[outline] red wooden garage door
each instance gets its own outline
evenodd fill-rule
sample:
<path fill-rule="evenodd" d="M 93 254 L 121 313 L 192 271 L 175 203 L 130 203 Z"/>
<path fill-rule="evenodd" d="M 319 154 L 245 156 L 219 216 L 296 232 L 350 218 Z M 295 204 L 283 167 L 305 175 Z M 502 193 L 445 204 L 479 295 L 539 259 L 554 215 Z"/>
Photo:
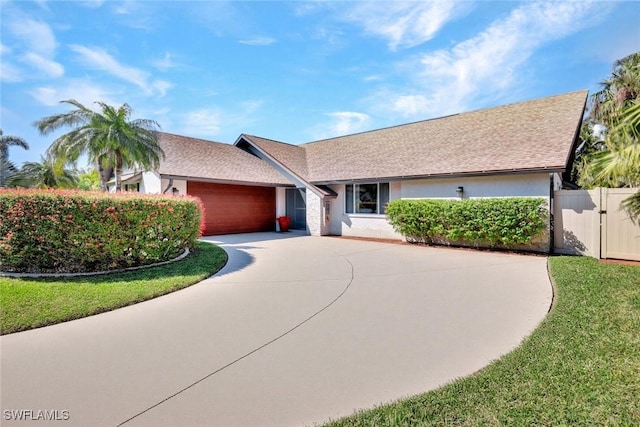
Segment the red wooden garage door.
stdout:
<path fill-rule="evenodd" d="M 275 230 L 276 195 L 275 188 L 267 187 L 219 184 L 195 182 L 187 182 L 187 194 L 201 198 L 205 208 L 205 235 L 210 235 L 266 231 Z"/>

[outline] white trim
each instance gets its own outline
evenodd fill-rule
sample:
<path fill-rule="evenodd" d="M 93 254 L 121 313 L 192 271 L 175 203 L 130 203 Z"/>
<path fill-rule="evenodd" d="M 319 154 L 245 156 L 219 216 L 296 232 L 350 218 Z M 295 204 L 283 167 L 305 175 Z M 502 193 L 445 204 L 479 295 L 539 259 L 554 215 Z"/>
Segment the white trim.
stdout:
<path fill-rule="evenodd" d="M 370 213 L 372 214 L 362 213 L 343 213 L 343 216 L 350 218 L 386 218 L 386 214 L 378 214 Z"/>
<path fill-rule="evenodd" d="M 344 199 L 343 215 L 365 215 L 366 217 L 370 217 L 377 216 L 386 217 L 386 214 L 380 214 L 381 207 L 380 198 L 380 185 L 385 184 L 390 185 L 390 181 L 370 181 L 366 182 L 355 182 L 345 183 L 344 186 L 345 190 Z M 376 199 L 376 213 L 369 213 L 355 212 L 357 204 L 355 186 L 366 185 L 370 185 L 372 184 L 376 184 L 376 192 L 377 190 Z M 353 208 L 354 212 L 346 212 L 347 205 L 346 200 L 347 194 L 346 187 L 350 185 L 353 186 L 352 196 L 353 198 Z M 389 201 L 391 200 L 389 193 Z"/>

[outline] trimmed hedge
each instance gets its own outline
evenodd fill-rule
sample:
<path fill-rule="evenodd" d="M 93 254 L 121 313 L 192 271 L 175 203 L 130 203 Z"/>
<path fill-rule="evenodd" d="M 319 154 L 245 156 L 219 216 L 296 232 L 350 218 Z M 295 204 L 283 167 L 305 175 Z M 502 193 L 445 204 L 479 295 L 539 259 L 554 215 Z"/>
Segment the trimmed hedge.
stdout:
<path fill-rule="evenodd" d="M 535 238 L 544 235 L 548 224 L 548 213 L 545 199 L 514 197 L 512 198 L 498 198 L 455 200 L 436 200 L 432 199 L 414 200 L 395 200 L 390 202 L 386 212 L 390 222 L 396 231 L 404 235 L 410 241 L 426 243 L 470 245 L 478 247 L 513 247 L 531 244 Z"/>
<path fill-rule="evenodd" d="M 182 253 L 185 248 L 193 247 L 203 228 L 203 209 L 200 200 L 192 197 L 177 197 L 128 193 L 117 194 L 42 190 L 0 190 L 0 270 L 15 272 L 85 272 L 115 269 L 150 264 L 171 259 Z"/>

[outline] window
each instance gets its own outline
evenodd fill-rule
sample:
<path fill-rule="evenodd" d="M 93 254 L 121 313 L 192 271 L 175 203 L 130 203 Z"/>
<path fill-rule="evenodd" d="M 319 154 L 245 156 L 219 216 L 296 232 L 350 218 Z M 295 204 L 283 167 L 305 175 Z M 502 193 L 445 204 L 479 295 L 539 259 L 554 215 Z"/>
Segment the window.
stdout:
<path fill-rule="evenodd" d="M 125 184 L 124 187 L 124 191 L 129 192 L 139 192 L 140 190 L 140 182 L 133 184 Z"/>
<path fill-rule="evenodd" d="M 351 213 L 374 214 L 386 214 L 386 206 L 389 201 L 389 183 L 368 183 L 364 184 L 347 184 L 345 190 L 345 213 Z"/>

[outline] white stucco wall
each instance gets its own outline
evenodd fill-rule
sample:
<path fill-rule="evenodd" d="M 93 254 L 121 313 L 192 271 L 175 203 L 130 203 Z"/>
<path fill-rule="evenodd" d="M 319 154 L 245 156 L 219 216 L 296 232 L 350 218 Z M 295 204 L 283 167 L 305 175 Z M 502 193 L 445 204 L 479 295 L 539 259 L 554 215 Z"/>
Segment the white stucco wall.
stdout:
<path fill-rule="evenodd" d="M 140 192 L 147 194 L 159 194 L 162 192 L 160 176 L 156 172 L 151 171 L 147 172 L 143 172 L 141 177 L 140 186 Z"/>
<path fill-rule="evenodd" d="M 276 217 L 285 216 L 286 214 L 286 188 L 282 187 L 276 187 Z"/>
<path fill-rule="evenodd" d="M 307 188 L 306 195 L 306 212 L 307 230 L 310 235 L 314 236 L 318 236 L 322 235 L 322 199 L 312 191 Z"/>
<path fill-rule="evenodd" d="M 463 198 L 507 197 L 543 197 L 548 199 L 550 192 L 550 177 L 548 173 L 502 176 L 450 178 L 398 181 L 390 182 L 390 200 L 403 199 L 422 199 L 427 198 L 458 199 L 456 191 L 460 185 L 464 189 Z M 384 215 L 362 214 L 346 214 L 344 205 L 345 185 L 332 185 L 329 187 L 338 193 L 338 197 L 331 202 L 330 234 L 347 236 L 392 239 L 402 240 L 403 236 L 395 232 Z M 556 179 L 554 184 L 558 185 Z"/>
<path fill-rule="evenodd" d="M 464 190 L 463 198 L 504 197 L 550 197 L 550 178 L 548 172 L 539 174 L 529 174 L 498 176 L 476 177 L 432 179 L 406 181 L 402 182 L 400 198 L 405 199 L 438 198 L 454 199 L 458 198 L 456 192 L 457 187 L 462 186 Z"/>
<path fill-rule="evenodd" d="M 345 213 L 344 199 L 345 199 L 345 185 L 331 185 L 330 188 L 338 194 L 338 198 L 331 200 L 331 209 L 329 233 L 333 235 L 339 235 L 357 237 L 380 238 L 387 239 L 402 240 L 403 236 L 395 232 L 392 227 L 388 222 L 385 215 L 367 214 L 349 214 Z M 390 192 L 389 196 L 391 200 L 400 198 L 402 182 L 390 182 L 389 190 Z"/>
<path fill-rule="evenodd" d="M 307 231 L 310 235 L 317 236 L 330 235 L 330 221 L 327 220 L 325 205 L 329 201 L 322 198 L 308 188 L 307 188 L 305 200 L 306 204 L 306 211 Z"/>
<path fill-rule="evenodd" d="M 187 195 L 187 180 L 179 180 L 173 179 L 172 187 L 168 190 L 166 194 L 173 195 L 172 189 L 175 188 L 179 191 L 175 195 Z M 161 182 L 160 189 L 159 193 L 161 193 L 166 189 L 169 184 L 169 179 L 162 178 Z"/>

